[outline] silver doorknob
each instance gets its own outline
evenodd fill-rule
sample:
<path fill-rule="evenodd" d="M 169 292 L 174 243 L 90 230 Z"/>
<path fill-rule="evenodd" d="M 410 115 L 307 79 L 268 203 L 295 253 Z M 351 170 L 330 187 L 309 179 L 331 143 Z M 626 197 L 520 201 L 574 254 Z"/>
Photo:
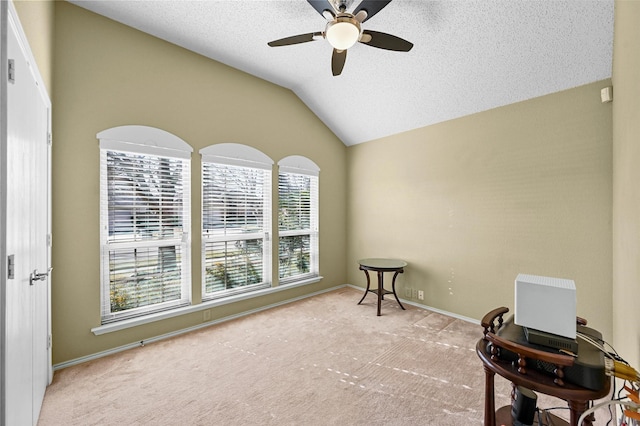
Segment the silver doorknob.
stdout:
<path fill-rule="evenodd" d="M 44 281 L 52 270 L 53 268 L 51 267 L 49 268 L 48 268 L 47 272 L 42 273 L 38 273 L 37 269 L 33 269 L 35 270 L 30 274 L 30 285 L 34 285 L 34 281 Z"/>

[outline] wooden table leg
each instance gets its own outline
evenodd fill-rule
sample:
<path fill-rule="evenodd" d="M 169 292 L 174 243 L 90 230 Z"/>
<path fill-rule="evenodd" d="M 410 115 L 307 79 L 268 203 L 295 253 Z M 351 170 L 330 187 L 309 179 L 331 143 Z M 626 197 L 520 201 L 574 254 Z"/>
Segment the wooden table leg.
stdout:
<path fill-rule="evenodd" d="M 570 425 L 576 425 L 581 415 L 588 409 L 589 401 L 568 401 L 570 410 Z M 577 426 L 586 426 L 592 424 L 589 419 L 585 419 L 582 425 Z"/>
<path fill-rule="evenodd" d="M 367 295 L 369 291 L 370 285 L 370 278 L 367 270 L 361 268 L 361 270 L 363 270 L 366 276 L 367 280 L 367 286 L 363 296 L 358 303 L 360 305 Z"/>
<path fill-rule="evenodd" d="M 496 426 L 495 413 L 495 404 L 494 387 L 494 383 L 495 373 L 492 371 L 485 365 L 484 367 L 485 373 L 485 395 L 484 418 L 484 426 Z"/>
<path fill-rule="evenodd" d="M 381 316 L 381 302 L 383 298 L 384 291 L 383 284 L 383 274 L 382 270 L 377 272 L 378 280 L 378 299 L 377 312 L 377 316 Z"/>
<path fill-rule="evenodd" d="M 396 293 L 395 286 L 396 278 L 399 273 L 403 273 L 403 270 L 399 270 L 395 272 L 395 273 L 392 280 L 392 288 L 393 294 L 396 300 L 402 309 L 405 310 L 404 306 L 403 306 L 398 297 Z"/>

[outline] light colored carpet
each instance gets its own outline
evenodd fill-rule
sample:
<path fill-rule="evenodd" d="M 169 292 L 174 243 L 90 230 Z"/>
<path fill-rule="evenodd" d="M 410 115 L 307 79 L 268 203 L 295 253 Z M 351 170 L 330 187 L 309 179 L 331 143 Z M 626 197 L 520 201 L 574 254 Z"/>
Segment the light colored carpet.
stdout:
<path fill-rule="evenodd" d="M 369 294 L 361 306 L 356 304 L 363 292 L 345 288 L 58 371 L 46 393 L 38 425 L 432 425 L 481 425 L 483 420 L 484 378 L 482 364 L 475 352 L 475 344 L 482 335 L 480 326 L 410 306 L 403 312 L 392 298 L 384 301 L 381 318 L 376 316 L 375 295 Z M 496 402 L 498 406 L 509 403 L 510 384 L 496 376 Z"/>

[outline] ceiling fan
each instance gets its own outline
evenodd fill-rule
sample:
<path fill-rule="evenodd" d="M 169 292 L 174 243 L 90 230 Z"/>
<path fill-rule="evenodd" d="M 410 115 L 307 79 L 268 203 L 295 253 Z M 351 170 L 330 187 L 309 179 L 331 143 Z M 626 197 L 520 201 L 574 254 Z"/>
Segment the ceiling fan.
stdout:
<path fill-rule="evenodd" d="M 389 4 L 392 0 L 363 0 L 352 13 L 347 12 L 347 0 L 307 0 L 315 10 L 328 20 L 324 32 L 314 32 L 292 36 L 272 41 L 267 44 L 272 47 L 285 46 L 313 41 L 324 38 L 332 45 L 333 51 L 331 64 L 334 77 L 340 75 L 344 67 L 347 51 L 351 47 L 357 42 L 374 47 L 393 51 L 408 52 L 412 48 L 413 44 L 399 37 L 381 32 L 369 30 L 363 30 L 361 24 L 368 20 Z"/>

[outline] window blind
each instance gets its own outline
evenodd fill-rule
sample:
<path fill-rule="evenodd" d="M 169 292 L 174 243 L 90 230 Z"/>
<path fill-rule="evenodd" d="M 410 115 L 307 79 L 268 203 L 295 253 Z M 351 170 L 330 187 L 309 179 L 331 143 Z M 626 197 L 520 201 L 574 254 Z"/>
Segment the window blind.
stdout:
<path fill-rule="evenodd" d="M 111 151 L 106 151 L 107 170 L 109 230 L 108 237 L 109 242 L 137 241 L 170 238 L 180 238 L 185 230 L 183 226 L 184 214 L 184 186 L 183 169 L 185 160 Z"/>
<path fill-rule="evenodd" d="M 283 283 L 318 275 L 318 176 L 307 174 L 284 172 L 280 171 L 278 180 L 279 200 L 278 217 L 279 239 L 278 251 L 279 255 L 279 277 Z"/>
<path fill-rule="evenodd" d="M 190 181 L 190 168 L 188 159 L 101 149 L 101 224 L 103 290 L 102 305 L 102 322 L 105 323 L 188 304 L 190 300 L 189 275 Z"/>
<path fill-rule="evenodd" d="M 203 158 L 202 169 L 202 219 L 203 257 L 203 299 L 211 299 L 254 290 L 270 286 L 270 258 L 269 235 L 271 224 L 271 171 L 265 168 L 249 167 L 207 161 L 209 158 Z"/>

